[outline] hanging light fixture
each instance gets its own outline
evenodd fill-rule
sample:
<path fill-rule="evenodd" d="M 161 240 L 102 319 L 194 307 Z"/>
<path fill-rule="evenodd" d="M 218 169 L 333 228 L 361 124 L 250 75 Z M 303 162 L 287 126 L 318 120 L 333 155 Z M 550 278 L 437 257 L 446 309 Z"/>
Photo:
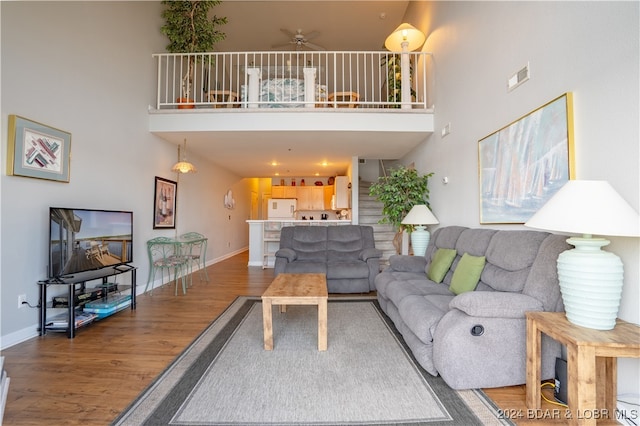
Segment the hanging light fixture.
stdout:
<path fill-rule="evenodd" d="M 181 158 L 180 145 L 178 145 L 178 162 L 172 167 L 172 171 L 178 173 L 194 173 L 197 171 L 194 165 L 186 160 L 186 137 L 184 140 L 184 147 L 185 157 Z"/>

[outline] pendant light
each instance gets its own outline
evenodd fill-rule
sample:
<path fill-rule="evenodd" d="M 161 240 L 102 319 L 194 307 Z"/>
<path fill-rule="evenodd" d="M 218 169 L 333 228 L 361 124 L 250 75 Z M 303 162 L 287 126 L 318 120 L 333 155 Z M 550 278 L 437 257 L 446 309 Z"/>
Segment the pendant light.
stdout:
<path fill-rule="evenodd" d="M 184 149 L 185 155 L 183 159 L 181 156 L 180 149 L 180 145 L 178 145 L 178 162 L 172 167 L 172 171 L 178 173 L 194 173 L 197 171 L 194 165 L 186 160 L 186 144 L 187 142 L 185 137 L 184 142 Z"/>

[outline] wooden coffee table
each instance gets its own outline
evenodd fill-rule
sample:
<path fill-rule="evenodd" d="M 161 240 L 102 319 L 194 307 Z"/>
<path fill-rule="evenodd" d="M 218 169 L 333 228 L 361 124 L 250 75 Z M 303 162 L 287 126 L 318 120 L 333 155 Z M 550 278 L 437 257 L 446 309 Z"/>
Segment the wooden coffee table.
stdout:
<path fill-rule="evenodd" d="M 278 275 L 270 285 L 262 296 L 264 337 L 264 350 L 273 350 L 272 304 L 279 305 L 281 314 L 286 312 L 286 305 L 318 305 L 318 351 L 325 351 L 327 347 L 327 306 L 328 294 L 325 274 L 288 274 L 284 273 Z"/>

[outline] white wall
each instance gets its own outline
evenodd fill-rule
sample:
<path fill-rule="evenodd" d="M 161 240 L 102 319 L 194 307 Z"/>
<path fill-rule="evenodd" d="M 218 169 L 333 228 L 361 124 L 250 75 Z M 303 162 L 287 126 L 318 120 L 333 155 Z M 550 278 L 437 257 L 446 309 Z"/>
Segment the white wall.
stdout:
<path fill-rule="evenodd" d="M 178 192 L 177 230 L 152 230 L 154 176 L 177 180 L 170 168 L 177 159 L 177 147 L 149 133 L 147 106 L 154 103 L 156 70 L 151 55 L 165 50 L 166 38 L 160 33 L 162 5 L 158 2 L 128 2 L 1 2 L 2 101 L 1 108 L 2 174 L 0 178 L 1 234 L 1 335 L 3 348 L 36 335 L 37 309 L 17 308 L 17 296 L 25 293 L 32 306 L 38 303 L 38 281 L 47 277 L 48 206 L 134 210 L 134 263 L 139 267 L 137 284 L 143 290 L 148 274 L 146 240 L 156 236 L 174 236 L 176 232 L 198 231 L 210 237 L 207 262 L 212 263 L 248 247 L 248 230 L 245 222 L 249 214 L 249 183 L 235 175 L 190 154 L 189 158 L 198 168 L 198 174 L 180 176 Z M 63 183 L 6 175 L 7 120 L 8 114 L 16 114 L 72 133 L 70 183 Z M 235 210 L 224 210 L 222 197 L 231 188 L 238 202 Z"/>
<path fill-rule="evenodd" d="M 458 224 L 473 227 L 479 227 L 478 170 L 477 141 L 566 92 L 574 92 L 574 108 L 576 161 L 576 179 L 607 179 L 636 210 L 640 210 L 639 95 L 639 2 L 412 2 L 404 19 L 426 32 L 428 38 L 423 50 L 433 53 L 435 133 L 402 161 L 407 164 L 413 161 L 421 173 L 436 172 L 430 184 L 430 204 L 442 225 Z M 636 324 L 640 323 L 639 302 L 640 239 L 636 238 L 612 238 L 608 249 L 621 257 L 625 266 L 625 284 L 619 317 Z M 622 358 L 619 362 L 618 394 L 640 394 L 640 360 Z M 531 79 L 509 94 L 506 89 L 506 79 L 523 66 L 530 62 Z M 451 123 L 451 134 L 442 139 L 439 132 L 446 123 Z M 519 225 L 503 225 L 505 229 L 523 228 Z M 441 183 L 444 176 L 449 178 L 449 185 Z"/>

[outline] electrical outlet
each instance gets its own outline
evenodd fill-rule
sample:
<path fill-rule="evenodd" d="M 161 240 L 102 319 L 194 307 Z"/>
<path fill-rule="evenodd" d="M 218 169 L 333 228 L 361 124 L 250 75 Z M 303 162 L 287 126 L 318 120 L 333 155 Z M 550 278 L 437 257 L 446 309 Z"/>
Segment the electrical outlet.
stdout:
<path fill-rule="evenodd" d="M 26 305 L 27 301 L 26 298 L 26 294 L 22 294 L 18 295 L 18 308 L 21 308 L 28 305 Z"/>

